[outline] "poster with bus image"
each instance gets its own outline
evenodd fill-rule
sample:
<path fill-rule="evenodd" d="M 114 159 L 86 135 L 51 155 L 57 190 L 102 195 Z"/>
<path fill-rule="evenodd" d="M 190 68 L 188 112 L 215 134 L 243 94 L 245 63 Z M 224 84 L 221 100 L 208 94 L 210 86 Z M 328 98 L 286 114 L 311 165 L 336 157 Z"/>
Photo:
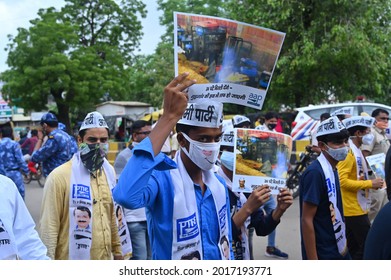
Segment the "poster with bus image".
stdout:
<path fill-rule="evenodd" d="M 207 100 L 214 100 L 218 102 L 237 104 L 257 109 L 262 109 L 263 104 L 285 36 L 282 32 L 227 19 L 201 15 L 175 12 L 174 17 L 174 42 L 175 76 L 188 71 L 190 79 L 196 79 L 197 83 L 188 89 L 189 101 L 195 103 Z"/>
<path fill-rule="evenodd" d="M 270 187 L 272 194 L 277 194 L 280 188 L 285 187 L 288 176 L 289 161 L 292 150 L 292 137 L 286 134 L 275 132 L 270 132 L 253 129 L 244 129 L 236 128 L 234 134 L 234 141 L 235 145 L 234 149 L 235 155 L 232 190 L 238 192 L 251 192 L 260 185 L 266 184 Z"/>

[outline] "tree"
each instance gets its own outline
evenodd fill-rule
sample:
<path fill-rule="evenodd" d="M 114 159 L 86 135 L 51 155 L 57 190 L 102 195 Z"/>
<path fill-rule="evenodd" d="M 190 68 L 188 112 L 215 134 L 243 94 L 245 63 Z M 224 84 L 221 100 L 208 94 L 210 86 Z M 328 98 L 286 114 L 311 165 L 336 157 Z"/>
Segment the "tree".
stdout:
<path fill-rule="evenodd" d="M 230 12 L 231 18 L 237 20 L 285 32 L 286 36 L 273 78 L 267 95 L 266 106 L 277 108 L 282 104 L 297 107 L 311 103 L 328 102 L 330 96 L 335 96 L 338 101 L 352 100 L 360 94 L 376 100 L 383 100 L 386 93 L 390 91 L 389 75 L 391 66 L 390 61 L 390 1 L 367 1 L 335 0 L 315 1 L 311 0 L 289 1 L 270 0 L 266 1 L 248 0 L 230 0 L 226 7 Z"/>
<path fill-rule="evenodd" d="M 70 128 L 70 113 L 89 112 L 102 97 L 120 99 L 128 93 L 130 77 L 128 69 L 131 65 L 133 52 L 139 45 L 139 41 L 142 35 L 140 22 L 137 16 L 146 17 L 145 4 L 138 0 L 122 0 L 119 4 L 111 0 L 66 0 L 66 5 L 59 12 L 52 8 L 45 10 L 41 9 L 38 13 L 39 18 L 31 21 L 32 26 L 28 29 L 19 28 L 16 38 L 10 36 L 9 51 L 7 62 L 10 68 L 1 75 L 1 79 L 5 82 L 3 89 L 3 94 L 11 99 L 15 104 L 27 109 L 46 110 L 48 97 L 53 98 L 57 106 L 59 120 L 64 123 Z"/>

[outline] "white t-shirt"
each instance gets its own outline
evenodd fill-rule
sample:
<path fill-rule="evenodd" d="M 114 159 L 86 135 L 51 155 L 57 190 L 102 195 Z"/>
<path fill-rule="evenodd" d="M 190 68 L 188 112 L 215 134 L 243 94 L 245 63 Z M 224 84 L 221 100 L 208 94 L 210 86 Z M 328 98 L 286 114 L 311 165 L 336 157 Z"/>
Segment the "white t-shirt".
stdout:
<path fill-rule="evenodd" d="M 0 250 L 0 260 L 7 259 L 37 260 L 51 259 L 47 255 L 47 250 L 35 229 L 35 224 L 14 182 L 6 176 L 0 175 L 0 229 L 0 240 L 8 240 L 8 244 L 3 245 Z"/>

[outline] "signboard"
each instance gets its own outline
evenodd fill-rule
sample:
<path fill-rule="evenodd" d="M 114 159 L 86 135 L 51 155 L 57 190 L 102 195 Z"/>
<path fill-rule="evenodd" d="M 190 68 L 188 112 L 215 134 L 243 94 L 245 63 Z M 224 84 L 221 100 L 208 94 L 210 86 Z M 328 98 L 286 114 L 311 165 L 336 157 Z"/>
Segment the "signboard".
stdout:
<path fill-rule="evenodd" d="M 7 118 L 12 117 L 12 109 L 8 104 L 6 101 L 2 100 L 0 100 L 0 118 Z"/>

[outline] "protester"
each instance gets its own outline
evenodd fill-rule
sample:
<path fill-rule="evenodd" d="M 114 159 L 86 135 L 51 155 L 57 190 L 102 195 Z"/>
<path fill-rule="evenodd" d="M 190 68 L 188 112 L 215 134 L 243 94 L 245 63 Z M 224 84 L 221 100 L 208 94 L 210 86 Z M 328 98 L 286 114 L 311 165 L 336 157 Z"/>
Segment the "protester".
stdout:
<path fill-rule="evenodd" d="M 348 142 L 349 133 L 336 116 L 334 116 L 322 122 L 318 128 L 317 134 L 318 145 L 321 150 L 321 154 L 305 170 L 300 180 L 299 191 L 300 189 L 300 218 L 302 259 L 318 260 L 327 260 L 350 259 L 350 257 L 347 246 L 343 208 L 338 173 L 336 167 L 339 161 L 344 161 L 349 151 Z"/>
<path fill-rule="evenodd" d="M 319 154 L 322 152 L 318 146 L 318 142 L 316 138 L 316 133 L 320 123 L 329 118 L 330 116 L 330 114 L 326 112 L 322 114 L 321 114 L 320 118 L 320 122 L 312 129 L 311 134 L 311 151 L 316 153 Z"/>
<path fill-rule="evenodd" d="M 133 153 L 121 175 L 113 194 L 116 201 L 125 207 L 133 209 L 147 207 L 148 231 L 151 237 L 152 259 L 179 259 L 191 252 L 196 251 L 200 252 L 201 259 L 210 260 L 220 260 L 224 258 L 220 241 L 224 238 L 231 240 L 231 226 L 228 193 L 224 181 L 212 171 L 219 152 L 219 143 L 221 135 L 222 111 L 222 104 L 214 102 L 201 103 L 195 104 L 187 103 L 188 97 L 185 90 L 196 81 L 186 79 L 189 73 L 184 73 L 173 80 L 167 85 L 164 91 L 164 110 L 163 114 L 149 136 L 133 149 Z M 173 160 L 160 152 L 164 142 L 172 130 L 175 123 L 180 149 Z M 231 252 L 229 258 L 233 257 Z"/>
<path fill-rule="evenodd" d="M 26 163 L 23 158 L 19 143 L 13 140 L 13 131 L 11 127 L 4 127 L 0 129 L 0 160 L 2 163 L 4 170 L 2 174 L 8 177 L 16 184 L 17 188 L 23 199 L 25 198 L 25 188 L 22 175 L 20 169 L 26 176 L 30 172 Z"/>
<path fill-rule="evenodd" d="M 363 254 L 366 237 L 371 225 L 368 216 L 368 212 L 370 204 L 369 190 L 381 188 L 383 184 L 383 179 L 379 178 L 369 180 L 368 167 L 360 149 L 361 144 L 370 144 L 374 138 L 370 130 L 374 122 L 374 118 L 370 117 L 356 116 L 342 120 L 350 135 L 349 144 L 350 150 L 345 160 L 338 162 L 337 167 L 340 181 L 344 214 L 346 226 L 346 233 L 348 248 L 352 259 L 359 260 L 363 258 Z"/>
<path fill-rule="evenodd" d="M 374 140 L 368 145 L 364 144 L 360 147 L 365 158 L 366 157 L 372 155 L 376 155 L 382 153 L 386 155 L 390 147 L 390 143 L 387 137 L 386 132 L 387 127 L 388 129 L 389 114 L 386 110 L 379 108 L 373 111 L 371 115 L 376 120 L 374 124 L 371 129 L 371 132 L 374 136 Z M 387 193 L 385 187 L 380 189 L 374 189 L 370 190 L 371 204 L 369 212 L 369 218 L 372 223 L 377 214 L 384 205 L 388 202 Z"/>
<path fill-rule="evenodd" d="M 268 241 L 265 253 L 265 256 L 270 257 L 281 259 L 288 259 L 289 255 L 279 249 L 276 245 L 276 232 L 275 230 L 268 235 Z M 277 132 L 275 129 L 277 125 L 278 114 L 274 112 L 270 111 L 265 114 L 265 120 L 264 124 L 256 127 L 256 129 L 269 132 Z M 277 206 L 276 199 L 273 195 L 263 206 L 263 208 L 269 216 L 272 212 Z M 263 161 L 263 168 L 270 167 L 270 170 L 260 170 L 266 174 L 271 171 L 271 164 L 270 160 L 266 157 L 262 159 Z"/>
<path fill-rule="evenodd" d="M 121 250 L 121 243 L 130 246 L 129 234 L 120 240 L 115 212 L 115 204 L 112 198 L 111 191 L 116 182 L 115 171 L 105 158 L 107 153 L 109 136 L 108 127 L 105 120 L 99 112 L 92 112 L 87 114 L 80 128 L 78 137 L 79 151 L 73 156 L 71 160 L 53 170 L 47 178 L 44 188 L 41 210 L 41 217 L 39 230 L 42 240 L 47 247 L 49 257 L 57 260 L 80 259 L 108 260 L 113 258 L 117 260 L 123 259 L 123 254 L 128 253 Z M 79 206 L 87 207 L 91 213 L 89 229 L 76 227 L 77 222 L 73 212 Z"/>
<path fill-rule="evenodd" d="M 353 114 L 354 108 L 352 107 L 342 107 L 331 113 L 331 116 L 337 116 L 337 118 L 341 121 L 352 116 Z"/>
<path fill-rule="evenodd" d="M 232 246 L 235 260 L 250 259 L 250 252 L 248 236 L 248 228 L 254 228 L 258 236 L 265 236 L 271 233 L 279 223 L 282 216 L 287 209 L 293 202 L 293 198 L 288 189 L 281 189 L 277 199 L 278 201 L 277 207 L 273 211 L 271 215 L 265 215 L 264 211 L 260 208 L 267 200 L 271 199 L 270 190 L 267 185 L 260 186 L 251 193 L 248 198 L 242 193 L 232 191 L 233 170 L 235 155 L 233 151 L 234 147 L 234 133 L 233 129 L 228 129 L 223 133 L 220 149 L 222 153 L 220 158 L 221 165 L 217 172 L 225 181 L 229 191 L 231 215 L 232 215 Z"/>
<path fill-rule="evenodd" d="M 31 158 L 31 162 L 38 163 L 42 162 L 43 174 L 46 178 L 52 170 L 57 167 L 68 161 L 72 156 L 71 140 L 69 135 L 63 131 L 58 128 L 58 121 L 56 116 L 52 113 L 48 112 L 42 116 L 41 120 L 42 132 L 40 130 L 38 133 L 38 139 Z M 48 139 L 43 146 L 43 139 L 44 135 L 48 135 Z"/>
<path fill-rule="evenodd" d="M 132 244 L 132 260 L 147 260 L 151 259 L 151 252 L 148 233 L 147 222 L 145 211 L 145 207 L 132 210 L 124 207 L 124 213 Z M 133 147 L 134 148 L 151 133 L 151 126 L 149 122 L 142 120 L 136 120 L 131 127 L 131 144 L 117 155 L 114 163 L 114 167 L 118 178 L 122 172 L 132 154 Z"/>
<path fill-rule="evenodd" d="M 251 127 L 251 123 L 250 119 L 245 116 L 241 115 L 235 115 L 232 119 L 232 123 L 233 127 L 238 128 L 249 128 Z"/>
<path fill-rule="evenodd" d="M 2 242 L 0 252 L 0 260 L 14 260 L 18 259 L 25 260 L 45 260 L 49 259 L 46 254 L 48 251 L 40 239 L 35 229 L 35 224 L 14 182 L 10 179 L 0 174 L 0 239 Z"/>

